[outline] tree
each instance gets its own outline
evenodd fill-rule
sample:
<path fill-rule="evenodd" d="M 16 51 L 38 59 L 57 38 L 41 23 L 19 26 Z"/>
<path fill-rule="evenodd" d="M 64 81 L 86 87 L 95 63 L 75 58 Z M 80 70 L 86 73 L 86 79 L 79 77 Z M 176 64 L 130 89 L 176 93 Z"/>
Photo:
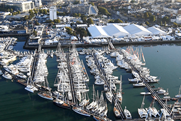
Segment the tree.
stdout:
<path fill-rule="evenodd" d="M 73 17 L 77 17 L 77 13 L 73 13 Z"/>
<path fill-rule="evenodd" d="M 20 14 L 20 11 L 18 9 L 17 13 Z"/>
<path fill-rule="evenodd" d="M 10 12 L 13 13 L 13 9 L 11 7 Z"/>
<path fill-rule="evenodd" d="M 149 16 L 148 12 L 145 12 L 144 15 L 145 19 L 149 18 Z"/>
<path fill-rule="evenodd" d="M 72 28 L 68 27 L 64 27 L 66 28 L 66 32 L 71 35 L 73 34 L 73 32 Z"/>
<path fill-rule="evenodd" d="M 24 18 L 27 22 L 28 18 L 28 17 L 27 14 Z"/>
<path fill-rule="evenodd" d="M 131 3 L 135 3 L 135 0 L 132 0 Z"/>
<path fill-rule="evenodd" d="M 161 27 L 163 24 L 162 20 L 160 23 Z"/>
<path fill-rule="evenodd" d="M 109 20 L 108 23 L 114 23 L 114 20 Z"/>
<path fill-rule="evenodd" d="M 10 12 L 10 9 L 8 9 L 8 12 Z"/>
<path fill-rule="evenodd" d="M 119 19 L 116 19 L 115 21 L 114 19 L 114 23 L 123 23 L 123 21 Z"/>
<path fill-rule="evenodd" d="M 150 16 L 150 20 L 151 22 L 155 22 L 156 20 L 156 19 L 155 15 L 151 15 L 153 16 Z"/>
<path fill-rule="evenodd" d="M 81 3 L 77 0 L 73 2 L 73 4 L 77 4 Z"/>
<path fill-rule="evenodd" d="M 90 26 L 90 24 L 94 24 L 93 20 L 90 18 L 87 20 L 88 25 L 89 24 Z"/>
<path fill-rule="evenodd" d="M 93 2 L 88 3 L 91 4 L 93 6 L 95 6 Z"/>
<path fill-rule="evenodd" d="M 111 15 L 106 8 L 102 7 L 98 7 L 99 11 L 100 14 L 109 15 Z"/>
<path fill-rule="evenodd" d="M 149 22 L 147 21 L 144 23 L 147 25 L 149 25 Z"/>
<path fill-rule="evenodd" d="M 76 21 L 77 24 L 81 24 L 81 22 L 80 21 Z"/>
<path fill-rule="evenodd" d="M 33 33 L 33 35 L 37 36 L 37 31 L 34 30 Z"/>
<path fill-rule="evenodd" d="M 45 9 L 43 9 L 43 14 L 47 14 L 47 10 Z"/>
<path fill-rule="evenodd" d="M 58 19 L 54 19 L 54 23 L 60 23 L 60 20 Z"/>
<path fill-rule="evenodd" d="M 178 27 L 178 24 L 174 22 L 173 25 L 174 27 Z"/>
<path fill-rule="evenodd" d="M 164 25 L 167 26 L 167 22 L 165 21 Z"/>
<path fill-rule="evenodd" d="M 38 21 L 35 21 L 35 25 L 39 25 Z"/>

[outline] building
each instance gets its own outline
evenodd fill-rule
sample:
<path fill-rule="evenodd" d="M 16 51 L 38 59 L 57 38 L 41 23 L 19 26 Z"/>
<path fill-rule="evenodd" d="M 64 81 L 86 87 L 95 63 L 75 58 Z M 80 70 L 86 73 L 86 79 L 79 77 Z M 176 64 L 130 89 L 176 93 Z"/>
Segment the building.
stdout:
<path fill-rule="evenodd" d="M 38 7 L 42 7 L 42 0 L 33 0 L 35 6 Z"/>
<path fill-rule="evenodd" d="M 71 14 L 75 13 L 79 13 L 87 15 L 96 15 L 94 16 L 98 15 L 98 10 L 96 6 L 92 6 L 91 4 L 83 3 L 82 4 L 72 5 L 71 5 L 68 7 L 67 8 L 68 11 L 69 9 Z"/>
<path fill-rule="evenodd" d="M 19 10 L 23 12 L 30 11 L 28 10 L 34 9 L 34 2 L 30 1 L 15 1 L 13 2 L 7 2 L 6 5 L 13 6 L 19 7 L 18 8 Z"/>
<path fill-rule="evenodd" d="M 5 19 L 7 15 L 11 14 L 9 13 L 11 12 L 0 12 L 0 20 Z"/>
<path fill-rule="evenodd" d="M 50 17 L 50 21 L 51 20 L 57 19 L 57 10 L 56 6 L 51 6 L 49 10 L 50 15 L 49 13 Z"/>

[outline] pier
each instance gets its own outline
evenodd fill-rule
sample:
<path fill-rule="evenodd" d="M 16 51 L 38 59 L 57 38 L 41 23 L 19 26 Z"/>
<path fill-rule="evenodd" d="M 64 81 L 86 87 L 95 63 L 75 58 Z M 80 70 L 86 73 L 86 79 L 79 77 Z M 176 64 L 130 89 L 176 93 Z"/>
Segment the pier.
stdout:
<path fill-rule="evenodd" d="M 103 68 L 102 67 L 102 66 L 98 61 L 96 56 L 94 52 L 92 52 L 93 57 L 95 61 L 95 63 L 99 71 L 102 75 L 103 78 L 105 82 L 108 87 L 108 89 L 110 89 L 110 85 L 109 80 L 108 80 L 105 72 Z M 118 100 L 116 107 L 119 111 L 121 115 L 121 118 L 122 120 L 126 118 L 125 117 L 123 110 L 119 101 Z M 116 98 L 116 94 L 113 92 L 112 91 L 113 97 L 113 102 L 115 103 Z"/>
<path fill-rule="evenodd" d="M 75 94 L 74 84 L 73 80 L 72 73 L 70 65 L 69 53 L 66 54 L 67 61 L 68 75 L 70 80 L 70 84 L 72 96 L 72 103 L 73 105 L 77 104 L 76 93 Z"/>

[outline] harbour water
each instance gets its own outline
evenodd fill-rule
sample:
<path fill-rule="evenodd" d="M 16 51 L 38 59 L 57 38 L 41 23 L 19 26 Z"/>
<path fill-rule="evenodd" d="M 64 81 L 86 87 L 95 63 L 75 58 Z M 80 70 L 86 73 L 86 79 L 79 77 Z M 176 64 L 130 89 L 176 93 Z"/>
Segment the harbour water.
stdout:
<path fill-rule="evenodd" d="M 11 121 L 17 121 L 21 120 L 32 121 L 38 121 L 42 120 L 47 121 L 73 121 L 71 120 L 78 121 L 91 121 L 94 119 L 91 117 L 86 117 L 79 115 L 74 112 L 70 110 L 60 108 L 54 105 L 52 101 L 46 100 L 40 97 L 35 93 L 34 94 L 26 91 L 23 86 L 17 83 L 12 80 L 6 80 L 2 77 L 0 77 L 0 96 L 1 94 L 0 101 L 0 120 Z M 164 89 L 168 89 L 170 97 L 174 97 L 178 93 L 181 82 L 181 45 L 169 44 L 164 45 L 146 46 L 133 46 L 134 50 L 137 47 L 142 49 L 145 57 L 146 63 L 146 67 L 150 68 L 150 75 L 157 76 L 161 79 L 158 83 L 152 84 L 156 87 L 163 87 Z M 119 68 L 114 71 L 113 75 L 120 77 L 122 74 L 123 82 L 122 86 L 123 90 L 123 101 L 122 108 L 126 107 L 131 113 L 133 118 L 139 118 L 137 111 L 141 104 L 143 97 L 139 93 L 143 91 L 147 91 L 146 88 L 133 88 L 133 85 L 128 82 L 128 78 L 132 78 L 132 74 L 122 69 Z M 47 58 L 47 66 L 49 71 L 48 80 L 51 86 L 54 90 L 53 85 L 57 72 L 57 66 L 56 57 L 52 58 Z M 88 84 L 90 90 L 89 93 L 90 100 L 92 96 L 92 86 L 94 83 L 94 76 L 90 74 L 89 69 L 85 62 L 85 55 L 80 55 L 80 59 L 82 59 L 85 64 L 85 67 L 88 73 L 90 80 Z M 108 118 L 115 120 L 113 112 L 113 104 L 108 103 L 108 107 L 109 109 L 108 114 Z M 15 50 L 24 51 L 23 47 L 24 43 L 23 41 L 19 41 L 14 48 Z M 148 108 L 152 101 L 152 96 L 146 96 L 145 101 L 145 108 Z M 104 55 L 106 56 L 116 65 L 115 58 L 112 58 L 108 55 Z M 95 86 L 95 89 L 101 91 L 103 90 L 103 86 Z M 158 109 L 160 109 L 160 105 L 156 103 L 155 106 Z M 18 59 L 14 64 L 19 61 Z M 122 48 L 126 49 L 126 46 Z M 76 48 L 79 50 L 82 48 Z M 174 103 L 170 101 L 169 103 Z"/>

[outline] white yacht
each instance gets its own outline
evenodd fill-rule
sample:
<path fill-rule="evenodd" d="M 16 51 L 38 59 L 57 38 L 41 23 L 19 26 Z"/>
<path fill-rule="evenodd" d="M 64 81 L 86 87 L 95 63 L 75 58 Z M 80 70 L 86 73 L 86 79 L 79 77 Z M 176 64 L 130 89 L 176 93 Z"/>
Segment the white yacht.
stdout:
<path fill-rule="evenodd" d="M 7 79 L 11 80 L 12 78 L 12 76 L 7 72 L 5 72 L 2 76 Z"/>
<path fill-rule="evenodd" d="M 132 116 L 129 110 L 126 109 L 126 107 L 125 105 L 124 113 L 126 117 L 126 119 L 132 119 Z"/>
<path fill-rule="evenodd" d="M 132 85 L 135 87 L 144 87 L 146 85 L 142 82 L 138 83 Z"/>
<path fill-rule="evenodd" d="M 141 95 L 151 95 L 151 92 L 140 92 Z"/>
<path fill-rule="evenodd" d="M 145 103 L 144 102 L 145 97 L 144 95 L 143 100 L 141 106 L 141 108 L 138 108 L 138 113 L 141 119 L 142 118 L 146 118 L 148 116 L 147 111 L 143 108 Z"/>
<path fill-rule="evenodd" d="M 179 93 L 180 94 L 174 96 L 177 98 L 181 98 L 181 86 L 180 84 Z"/>

